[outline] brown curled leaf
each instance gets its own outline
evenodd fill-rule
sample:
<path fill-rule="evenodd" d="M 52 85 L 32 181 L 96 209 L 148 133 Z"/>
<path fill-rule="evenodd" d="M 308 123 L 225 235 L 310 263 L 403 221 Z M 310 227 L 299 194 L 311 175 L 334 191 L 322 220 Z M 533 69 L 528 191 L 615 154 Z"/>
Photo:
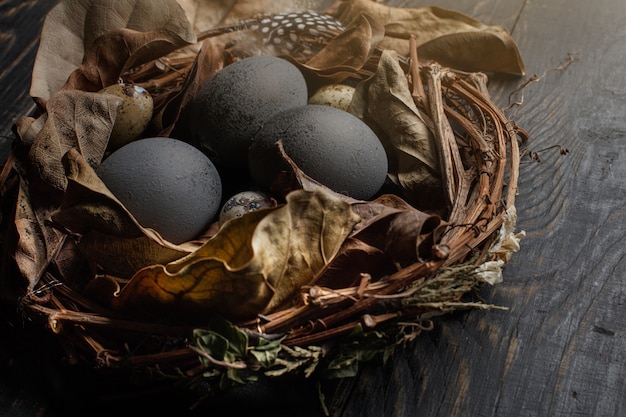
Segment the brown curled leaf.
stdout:
<path fill-rule="evenodd" d="M 336 289 L 344 288 L 358 285 L 360 280 L 364 274 L 368 274 L 375 279 L 391 274 L 397 270 L 392 258 L 382 250 L 366 243 L 360 239 L 350 238 L 345 242 L 336 258 L 328 265 L 320 276 L 313 284 L 318 286 Z"/>
<path fill-rule="evenodd" d="M 185 42 L 159 30 L 147 32 L 142 32 L 124 28 L 119 28 L 111 30 L 95 40 L 94 44 L 86 51 L 82 65 L 71 73 L 62 89 L 75 89 L 87 91 L 98 91 L 105 87 L 116 83 L 125 70 L 168 54 L 176 48 L 186 44 Z"/>
<path fill-rule="evenodd" d="M 389 158 L 389 177 L 402 191 L 405 198 L 418 208 L 432 210 L 442 206 L 443 191 L 437 150 L 433 135 L 413 100 L 406 76 L 398 61 L 397 53 L 393 51 L 383 51 L 375 74 L 368 80 L 359 84 L 349 110 L 372 126 L 383 143 Z"/>
<path fill-rule="evenodd" d="M 76 91 L 56 93 L 49 103 L 48 111 L 37 118 L 26 117 L 17 122 L 17 131 L 21 141 L 15 149 L 16 160 L 14 166 L 21 178 L 14 221 L 17 234 L 17 245 L 15 251 L 15 258 L 21 273 L 28 280 L 29 288 L 33 288 L 65 240 L 65 235 L 48 224 L 49 216 L 56 210 L 67 185 L 67 181 L 62 161 L 63 156 L 69 149 L 79 149 L 88 163 L 95 167 L 99 165 L 104 153 L 120 99 L 114 97 Z"/>
<path fill-rule="evenodd" d="M 290 193 L 284 206 L 250 213 L 227 222 L 217 234 L 196 251 L 181 259 L 167 265 L 156 265 L 143 269 L 136 274 L 113 302 L 118 309 L 152 315 L 165 311 L 192 321 L 204 319 L 207 315 L 217 313 L 231 319 L 249 319 L 259 313 L 271 311 L 287 301 L 303 286 L 313 282 L 339 252 L 346 238 L 359 219 L 347 203 L 321 190 L 310 192 L 301 190 Z"/>
<path fill-rule="evenodd" d="M 415 209 L 399 197 L 391 194 L 385 194 L 371 202 L 360 202 L 352 204 L 353 210 L 363 219 L 350 237 L 362 241 L 368 245 L 377 248 L 387 255 L 391 260 L 399 265 L 405 265 L 431 258 L 431 247 L 439 241 L 441 233 L 447 225 L 439 216 L 421 211 Z"/>
<path fill-rule="evenodd" d="M 210 77 L 222 69 L 224 62 L 223 56 L 224 52 L 223 46 L 209 39 L 202 42 L 201 47 L 196 56 L 192 67 L 187 75 L 186 83 L 182 88 L 170 96 L 166 96 L 166 102 L 158 106 L 158 96 L 155 97 L 157 106 L 154 106 L 156 110 L 152 120 L 152 127 L 157 136 L 169 136 L 181 118 L 182 130 L 188 125 L 184 119 L 182 111 L 194 98 L 198 91 Z"/>
<path fill-rule="evenodd" d="M 361 13 L 370 15 L 385 27 L 385 37 L 378 46 L 382 49 L 396 50 L 402 56 L 409 57 L 409 37 L 414 34 L 418 46 L 420 59 L 435 60 L 441 64 L 467 71 L 489 71 L 511 73 L 521 75 L 525 74 L 525 67 L 517 46 L 506 29 L 498 25 L 487 25 L 462 13 L 438 7 L 407 8 L 391 7 L 375 1 L 367 0 L 340 0 L 334 13 L 346 25 Z"/>
<path fill-rule="evenodd" d="M 49 264 L 63 244 L 65 238 L 65 234 L 47 225 L 46 221 L 53 210 L 54 206 L 41 201 L 37 202 L 31 197 L 38 194 L 32 192 L 27 181 L 21 180 L 17 198 L 14 219 L 17 241 L 13 256 L 21 275 L 26 282 L 26 287 L 28 294 L 34 290 Z"/>
<path fill-rule="evenodd" d="M 77 149 L 92 167 L 97 168 L 102 160 L 121 99 L 112 95 L 107 95 L 77 91 L 62 91 L 54 95 L 49 101 L 47 112 L 40 117 L 44 123 L 34 122 L 22 133 L 34 137 L 30 146 L 27 163 L 30 168 L 29 180 L 42 182 L 51 189 L 61 193 L 65 189 L 67 182 L 62 161 L 64 154 L 71 149 Z M 39 125 L 41 128 L 35 135 L 32 126 Z"/>
<path fill-rule="evenodd" d="M 338 83 L 355 74 L 366 64 L 373 50 L 383 38 L 384 34 L 383 26 L 366 14 L 360 14 L 355 19 L 342 33 L 333 39 L 317 54 L 305 62 L 298 64 L 306 77 L 312 91 L 319 85 L 329 83 Z"/>
<path fill-rule="evenodd" d="M 95 51 L 102 47 L 93 46 L 96 40 L 112 30 L 126 28 L 135 32 L 146 32 L 152 34 L 144 38 L 144 45 L 134 41 L 133 49 L 124 48 L 119 51 L 120 56 L 114 59 L 117 69 L 110 67 L 106 68 L 107 78 L 114 78 L 114 73 L 120 71 L 127 62 L 136 62 L 140 58 L 144 59 L 158 51 L 146 51 L 146 45 L 164 47 L 194 43 L 196 38 L 183 10 L 175 0 L 63 0 L 47 16 L 43 25 L 40 43 L 33 71 L 30 94 L 42 105 L 65 84 L 70 74 L 85 63 L 83 59 L 88 51 Z M 153 41 L 157 39 L 166 42 L 157 45 Z"/>

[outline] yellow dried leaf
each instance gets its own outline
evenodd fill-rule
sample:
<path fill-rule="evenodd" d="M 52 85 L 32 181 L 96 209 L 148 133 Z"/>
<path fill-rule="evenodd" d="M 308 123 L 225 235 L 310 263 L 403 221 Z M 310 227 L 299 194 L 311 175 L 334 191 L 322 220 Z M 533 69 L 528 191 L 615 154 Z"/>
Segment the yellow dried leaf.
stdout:
<path fill-rule="evenodd" d="M 340 34 L 329 42 L 321 51 L 304 63 L 299 65 L 309 80 L 309 84 L 320 83 L 336 83 L 342 81 L 360 70 L 368 60 L 372 51 L 384 37 L 384 27 L 367 15 L 363 14 L 357 16 L 353 22 Z"/>
<path fill-rule="evenodd" d="M 218 233 L 195 252 L 168 265 L 155 265 L 139 271 L 124 288 L 113 304 L 121 310 L 152 314 L 167 311 L 191 320 L 202 320 L 207 315 L 216 313 L 231 319 L 249 319 L 260 313 L 270 311 L 285 302 L 304 285 L 310 283 L 339 252 L 343 243 L 359 219 L 347 202 L 320 190 L 312 192 L 298 190 L 287 196 L 287 203 L 281 207 L 249 213 L 226 223 Z"/>
<path fill-rule="evenodd" d="M 408 8 L 392 7 L 370 0 L 345 0 L 338 2 L 337 17 L 346 25 L 361 14 L 368 14 L 385 26 L 385 38 L 378 46 L 382 49 L 394 50 L 404 56 L 409 56 L 409 35 L 415 36 L 420 58 L 434 60 L 441 64 L 468 71 L 489 71 L 510 73 L 523 75 L 525 71 L 524 64 L 516 44 L 506 29 L 498 25 L 487 25 L 462 13 L 437 7 Z"/>

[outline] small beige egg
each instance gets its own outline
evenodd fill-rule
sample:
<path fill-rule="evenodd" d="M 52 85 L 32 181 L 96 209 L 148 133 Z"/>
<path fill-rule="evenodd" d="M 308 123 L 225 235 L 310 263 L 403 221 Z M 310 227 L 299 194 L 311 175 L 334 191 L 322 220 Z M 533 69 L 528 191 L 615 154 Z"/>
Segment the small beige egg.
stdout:
<path fill-rule="evenodd" d="M 137 140 L 147 127 L 153 115 L 153 101 L 152 97 L 148 91 L 142 87 L 135 85 L 120 83 L 105 87 L 100 93 L 109 94 L 113 94 L 124 99 L 118 110 L 117 116 L 111 133 L 107 150 L 113 151 L 133 141 Z"/>
<path fill-rule="evenodd" d="M 255 191 L 244 191 L 234 195 L 227 200 L 222 207 L 219 217 L 219 223 L 222 224 L 233 218 L 239 217 L 249 212 L 271 207 L 276 206 L 276 201 L 274 200 L 268 195 L 264 193 Z"/>
<path fill-rule="evenodd" d="M 310 104 L 324 105 L 334 107 L 342 110 L 347 111 L 355 92 L 355 88 L 351 86 L 342 84 L 330 84 L 322 87 L 315 92 L 310 98 L 308 102 Z"/>

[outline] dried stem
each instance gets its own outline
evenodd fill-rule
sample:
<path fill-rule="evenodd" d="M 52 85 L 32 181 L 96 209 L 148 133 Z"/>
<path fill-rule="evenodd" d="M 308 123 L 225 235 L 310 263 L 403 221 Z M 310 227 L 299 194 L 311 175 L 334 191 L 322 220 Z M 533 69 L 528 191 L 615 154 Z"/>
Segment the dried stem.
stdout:
<path fill-rule="evenodd" d="M 428 97 L 425 92 L 422 81 L 421 76 L 418 57 L 416 35 L 411 35 L 409 39 L 410 61 L 409 73 L 412 86 L 412 96 L 416 102 L 425 108 L 428 108 Z"/>
<path fill-rule="evenodd" d="M 541 75 L 534 74 L 509 94 L 508 105 L 502 109 L 506 112 L 514 106 L 521 106 L 524 102 L 524 91 L 529 85 L 540 81 L 551 72 L 556 71 L 563 71 L 574 62 L 579 53 L 580 52 L 568 52 L 566 61 L 555 67 L 547 68 Z M 520 96 L 517 100 L 513 102 L 513 96 Z"/>
<path fill-rule="evenodd" d="M 61 306 L 57 308 L 52 308 L 32 303 L 25 303 L 24 307 L 44 315 L 48 320 L 52 329 L 57 330 L 65 323 L 93 326 L 124 331 L 129 331 L 147 334 L 178 335 L 186 335 L 190 333 L 191 328 L 183 326 L 168 326 L 157 323 L 151 323 L 141 322 L 134 320 L 127 320 L 114 318 L 93 313 L 69 310 Z"/>

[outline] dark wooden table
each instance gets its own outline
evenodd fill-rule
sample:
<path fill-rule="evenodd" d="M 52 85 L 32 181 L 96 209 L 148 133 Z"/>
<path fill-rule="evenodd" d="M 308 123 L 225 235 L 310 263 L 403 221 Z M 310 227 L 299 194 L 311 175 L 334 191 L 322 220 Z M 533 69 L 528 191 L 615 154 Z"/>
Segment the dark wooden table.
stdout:
<path fill-rule="evenodd" d="M 358 377 L 340 387 L 333 403 L 333 415 L 345 417 L 362 416 L 626 416 L 626 123 L 626 6 L 622 0 L 496 0 L 390 1 L 391 5 L 415 7 L 435 4 L 460 11 L 486 23 L 505 25 L 518 43 L 529 75 L 523 79 L 501 76 L 491 77 L 490 88 L 497 102 L 506 107 L 510 92 L 526 81 L 523 104 L 509 112 L 509 117 L 532 134 L 528 149 L 539 152 L 540 160 L 523 164 L 518 199 L 519 228 L 528 232 L 520 250 L 505 269 L 505 283 L 484 290 L 482 296 L 491 303 L 509 307 L 510 311 L 473 311 L 442 318 L 434 330 L 419 337 L 415 343 L 385 364 L 373 363 L 365 367 Z M 0 339 L 0 415 L 24 416 L 109 415 L 134 410 L 127 401 L 103 403 L 89 402 L 98 385 L 88 385 L 89 373 L 55 364 L 55 349 L 40 349 L 54 342 L 26 332 L 13 320 L 14 327 L 3 324 Z M 28 95 L 31 69 L 42 19 L 55 2 L 0 0 L 0 135 L 4 151 L 12 139 L 12 123 L 34 107 Z M 213 405 L 214 415 L 243 414 L 320 416 L 313 387 L 285 384 L 250 393 L 241 393 L 236 401 Z M 148 402 L 134 404 L 147 413 L 156 409 Z M 84 401 L 68 403 L 73 388 Z M 552 70 L 566 62 L 571 55 L 575 60 L 563 70 Z M 10 339 L 20 337 L 22 348 L 16 350 Z M 569 148 L 569 154 L 562 157 L 554 146 Z"/>

